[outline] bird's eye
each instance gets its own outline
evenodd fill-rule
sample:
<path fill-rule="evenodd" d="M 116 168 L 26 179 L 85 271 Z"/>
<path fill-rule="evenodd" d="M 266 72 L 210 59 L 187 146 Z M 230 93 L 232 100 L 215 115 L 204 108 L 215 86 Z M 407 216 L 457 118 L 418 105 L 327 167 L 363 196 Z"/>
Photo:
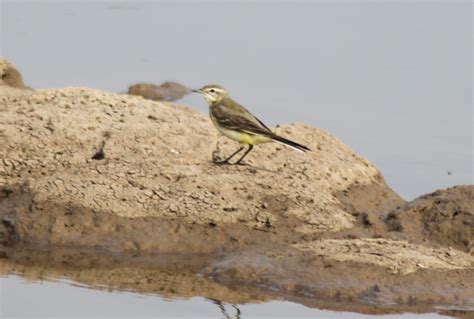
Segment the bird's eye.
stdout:
<path fill-rule="evenodd" d="M 211 93 L 215 93 L 215 90 L 213 89 L 210 90 Z"/>

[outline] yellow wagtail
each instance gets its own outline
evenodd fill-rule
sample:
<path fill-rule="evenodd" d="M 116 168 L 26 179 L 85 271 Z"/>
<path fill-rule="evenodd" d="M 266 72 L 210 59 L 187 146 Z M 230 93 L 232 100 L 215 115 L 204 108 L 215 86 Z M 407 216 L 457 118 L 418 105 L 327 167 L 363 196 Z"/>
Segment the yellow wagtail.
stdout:
<path fill-rule="evenodd" d="M 230 159 L 243 150 L 245 144 L 250 145 L 243 155 L 235 164 L 240 164 L 243 159 L 252 149 L 254 145 L 269 142 L 275 142 L 286 145 L 296 150 L 304 152 L 311 150 L 307 147 L 284 138 L 275 134 L 261 121 L 253 115 L 245 108 L 231 98 L 227 90 L 219 85 L 208 85 L 193 91 L 202 95 L 209 104 L 210 117 L 219 132 L 225 136 L 242 144 L 238 150 L 233 153 L 226 159 L 218 163 L 222 164 L 229 163 Z"/>

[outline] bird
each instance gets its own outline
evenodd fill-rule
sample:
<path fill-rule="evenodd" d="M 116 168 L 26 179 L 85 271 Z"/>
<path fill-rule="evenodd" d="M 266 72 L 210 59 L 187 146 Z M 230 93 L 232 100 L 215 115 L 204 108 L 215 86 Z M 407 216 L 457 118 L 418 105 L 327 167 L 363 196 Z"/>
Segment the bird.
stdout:
<path fill-rule="evenodd" d="M 302 152 L 311 151 L 308 147 L 282 137 L 274 133 L 260 120 L 251 113 L 243 106 L 231 98 L 229 93 L 223 86 L 215 84 L 211 84 L 191 91 L 201 94 L 207 102 L 209 106 L 209 113 L 211 120 L 219 132 L 223 135 L 235 141 L 239 142 L 240 146 L 237 150 L 225 159 L 215 163 L 220 164 L 228 164 L 237 165 L 242 163 L 242 161 L 249 153 L 253 149 L 254 145 L 271 142 L 276 142 Z M 229 161 L 244 149 L 247 144 L 249 146 L 241 157 L 233 164 Z"/>

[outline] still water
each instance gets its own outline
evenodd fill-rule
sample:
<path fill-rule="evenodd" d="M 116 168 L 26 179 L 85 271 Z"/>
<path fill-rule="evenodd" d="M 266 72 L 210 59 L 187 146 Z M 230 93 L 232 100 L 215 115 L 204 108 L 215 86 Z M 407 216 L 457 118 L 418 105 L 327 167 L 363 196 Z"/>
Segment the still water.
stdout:
<path fill-rule="evenodd" d="M 193 298 L 185 300 L 173 300 L 161 298 L 157 296 L 114 291 L 110 292 L 92 290 L 85 286 L 79 286 L 67 281 L 43 282 L 28 282 L 16 276 L 10 276 L 5 278 L 0 278 L 1 290 L 1 310 L 2 318 L 54 317 L 65 318 L 101 318 L 105 317 L 120 318 L 229 318 L 242 319 L 261 318 L 312 318 L 327 319 L 331 318 L 352 319 L 370 319 L 380 317 L 386 319 L 420 319 L 451 318 L 435 314 L 403 314 L 378 316 L 361 314 L 349 312 L 338 312 L 314 309 L 286 301 L 274 301 L 261 304 L 254 304 L 232 305 L 201 298 Z"/>
<path fill-rule="evenodd" d="M 219 83 L 227 87 L 235 98 L 268 123 L 304 122 L 329 131 L 376 165 L 393 188 L 407 200 L 437 189 L 473 182 L 472 52 L 471 7 L 470 2 L 366 1 L 307 1 L 270 3 L 262 1 L 221 2 L 205 1 L 81 1 L 4 1 L 0 2 L 1 25 L 0 54 L 15 64 L 22 73 L 27 84 L 35 88 L 85 86 L 123 93 L 131 83 L 174 80 L 191 87 L 198 87 L 210 83 Z M 66 282 L 25 282 L 20 277 L 1 278 L 2 317 L 66 317 L 72 313 L 77 317 L 170 317 L 237 318 L 237 309 L 223 304 L 224 310 L 211 301 L 200 298 L 170 301 L 159 297 L 125 292 L 105 292 L 70 285 Z M 272 302 L 261 304 L 237 305 L 242 318 L 372 318 L 365 315 L 318 310 L 287 302 Z M 188 96 L 180 102 L 206 113 L 205 102 L 199 96 Z M 385 318 L 438 318 L 433 314 L 420 315 L 392 315 Z"/>

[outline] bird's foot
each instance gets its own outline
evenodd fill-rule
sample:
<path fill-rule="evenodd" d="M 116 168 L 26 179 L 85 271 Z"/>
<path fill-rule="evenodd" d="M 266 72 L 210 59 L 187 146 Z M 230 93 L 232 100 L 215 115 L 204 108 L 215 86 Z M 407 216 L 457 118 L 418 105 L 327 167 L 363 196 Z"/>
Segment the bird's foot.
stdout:
<path fill-rule="evenodd" d="M 241 161 L 235 162 L 236 163 L 231 163 L 231 162 L 227 160 L 217 161 L 215 160 L 211 162 L 216 165 L 230 165 L 247 166 L 251 166 L 251 165 L 245 162 Z"/>
<path fill-rule="evenodd" d="M 233 165 L 227 160 L 222 160 L 220 161 L 216 160 L 211 161 L 214 163 L 212 164 L 221 165 Z"/>

